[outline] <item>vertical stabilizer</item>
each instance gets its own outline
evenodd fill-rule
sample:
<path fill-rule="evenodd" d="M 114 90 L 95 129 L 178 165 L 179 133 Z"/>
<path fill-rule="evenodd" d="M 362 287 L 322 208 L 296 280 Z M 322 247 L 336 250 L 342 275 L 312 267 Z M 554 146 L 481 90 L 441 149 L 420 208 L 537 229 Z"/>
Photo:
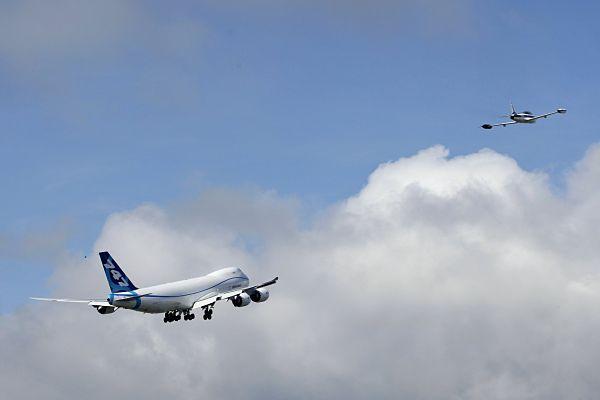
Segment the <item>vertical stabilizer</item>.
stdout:
<path fill-rule="evenodd" d="M 138 289 L 129 279 L 117 263 L 108 252 L 100 252 L 99 255 L 112 293 L 131 291 Z"/>

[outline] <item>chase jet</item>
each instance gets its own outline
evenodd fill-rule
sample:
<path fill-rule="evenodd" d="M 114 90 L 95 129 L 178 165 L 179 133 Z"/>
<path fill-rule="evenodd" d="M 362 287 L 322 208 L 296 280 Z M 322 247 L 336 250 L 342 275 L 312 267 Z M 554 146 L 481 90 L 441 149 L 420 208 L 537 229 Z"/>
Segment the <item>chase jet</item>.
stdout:
<path fill-rule="evenodd" d="M 546 118 L 552 115 L 557 114 L 564 114 L 568 111 L 563 108 L 559 108 L 554 111 L 547 113 L 539 115 L 534 115 L 532 112 L 528 111 L 517 112 L 514 107 L 512 103 L 510 105 L 510 114 L 502 116 L 505 117 L 510 118 L 511 121 L 502 122 L 494 124 L 483 124 L 481 127 L 484 129 L 492 129 L 493 127 L 500 126 L 507 127 L 505 126 L 519 123 L 523 123 L 528 124 L 535 123 L 538 119 L 542 118 Z"/>

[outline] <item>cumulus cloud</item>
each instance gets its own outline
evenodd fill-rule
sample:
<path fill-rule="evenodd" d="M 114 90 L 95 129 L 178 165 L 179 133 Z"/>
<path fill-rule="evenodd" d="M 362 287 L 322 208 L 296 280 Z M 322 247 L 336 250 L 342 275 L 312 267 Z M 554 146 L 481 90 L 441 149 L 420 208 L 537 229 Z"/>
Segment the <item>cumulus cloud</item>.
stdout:
<path fill-rule="evenodd" d="M 594 398 L 600 389 L 595 372 L 599 359 L 600 297 L 600 229 L 598 224 L 600 147 L 594 145 L 568 175 L 566 193 L 555 194 L 544 173 L 524 171 L 513 159 L 489 150 L 453 158 L 439 145 L 401 160 L 379 165 L 360 192 L 319 215 L 308 227 L 299 223 L 299 203 L 268 193 L 212 191 L 189 203 L 164 209 L 148 204 L 109 217 L 94 250 L 109 249 L 138 286 L 193 276 L 227 265 L 242 265 L 255 280 L 281 276 L 269 302 L 236 310 L 228 304 L 218 305 L 214 320 L 164 325 L 160 317 L 121 311 L 105 317 L 75 305 L 34 304 L 0 318 L 1 357 L 0 380 L 7 398 L 103 398 L 116 395 L 183 398 L 200 395 L 213 398 L 247 398 L 518 399 Z M 96 256 L 83 263 L 66 257 L 51 277 L 56 296 L 102 294 L 107 290 Z M 258 247 L 246 245 L 249 236 L 261 239 Z"/>

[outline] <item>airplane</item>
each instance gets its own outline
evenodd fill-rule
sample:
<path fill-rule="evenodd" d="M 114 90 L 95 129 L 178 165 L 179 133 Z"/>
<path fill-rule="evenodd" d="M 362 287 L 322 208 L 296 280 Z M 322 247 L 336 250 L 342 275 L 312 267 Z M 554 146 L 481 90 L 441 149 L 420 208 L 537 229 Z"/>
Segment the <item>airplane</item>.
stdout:
<path fill-rule="evenodd" d="M 34 300 L 75 303 L 85 303 L 94 308 L 101 314 L 110 314 L 121 308 L 150 314 L 164 313 L 163 321 L 166 323 L 180 320 L 182 316 L 186 321 L 195 319 L 194 309 L 204 309 L 203 320 L 212 320 L 213 309 L 216 302 L 223 300 L 231 301 L 233 307 L 243 307 L 248 305 L 252 302 L 260 303 L 266 301 L 269 297 L 269 291 L 265 288 L 276 283 L 278 277 L 258 285 L 249 286 L 249 278 L 240 268 L 234 267 L 221 269 L 200 277 L 142 288 L 136 287 L 119 266 L 112 256 L 107 252 L 98 253 L 111 291 L 106 301 L 90 299 L 84 300 L 30 297 Z"/>
<path fill-rule="evenodd" d="M 559 108 L 552 112 L 535 116 L 529 111 L 517 112 L 514 107 L 512 103 L 510 105 L 511 109 L 511 113 L 504 116 L 511 119 L 511 121 L 503 122 L 495 124 L 485 124 L 481 126 L 484 129 L 492 129 L 493 127 L 500 126 L 506 127 L 508 125 L 519 123 L 535 123 L 537 119 L 544 118 L 556 114 L 563 114 L 567 112 L 567 110 L 563 108 Z"/>

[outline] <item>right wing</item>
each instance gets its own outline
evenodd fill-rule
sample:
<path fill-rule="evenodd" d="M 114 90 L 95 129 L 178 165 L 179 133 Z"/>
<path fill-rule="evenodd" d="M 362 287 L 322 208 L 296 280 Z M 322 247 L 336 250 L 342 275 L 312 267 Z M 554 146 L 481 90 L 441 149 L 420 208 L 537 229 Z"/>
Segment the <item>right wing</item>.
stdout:
<path fill-rule="evenodd" d="M 218 301 L 223 300 L 227 300 L 238 295 L 242 293 L 246 293 L 250 295 L 255 291 L 260 288 L 275 284 L 279 278 L 277 276 L 271 280 L 258 285 L 253 286 L 229 292 L 211 296 L 196 301 L 192 307 L 192 309 L 211 307 Z"/>
<path fill-rule="evenodd" d="M 554 111 L 549 113 L 547 113 L 540 115 L 536 116 L 531 120 L 536 120 L 542 118 L 546 118 L 549 116 L 556 114 L 563 114 L 567 112 L 567 110 L 563 108 L 559 108 Z"/>
<path fill-rule="evenodd" d="M 501 126 L 505 127 L 505 126 L 517 123 L 516 121 L 506 121 L 508 122 L 504 122 L 495 124 L 485 124 L 481 126 L 484 129 L 491 129 L 494 127 Z"/>
<path fill-rule="evenodd" d="M 251 287 L 244 289 L 244 291 L 249 291 L 267 286 L 275 284 L 278 280 L 278 277 L 276 277 L 271 280 L 267 282 Z"/>

